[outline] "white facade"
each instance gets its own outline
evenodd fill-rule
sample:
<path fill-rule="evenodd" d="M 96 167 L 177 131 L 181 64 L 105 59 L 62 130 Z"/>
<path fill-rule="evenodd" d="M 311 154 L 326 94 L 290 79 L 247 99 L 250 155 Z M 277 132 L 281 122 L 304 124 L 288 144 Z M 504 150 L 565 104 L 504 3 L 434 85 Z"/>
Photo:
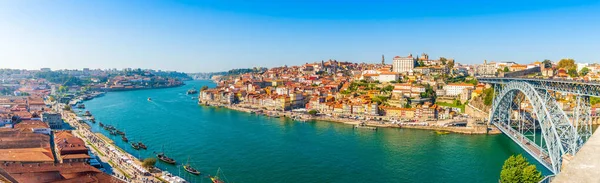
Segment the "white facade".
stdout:
<path fill-rule="evenodd" d="M 386 82 L 397 81 L 399 78 L 399 74 L 395 73 L 381 73 L 378 80 L 381 82 Z"/>
<path fill-rule="evenodd" d="M 393 62 L 392 68 L 393 72 L 402 73 L 412 72 L 413 67 L 414 68 L 416 60 L 416 58 L 413 58 L 412 55 L 407 56 L 409 57 L 402 57 L 398 56 L 394 57 Z"/>
<path fill-rule="evenodd" d="M 470 84 L 449 84 L 444 87 L 444 90 L 446 90 L 446 95 L 449 96 L 457 96 L 462 93 L 465 88 L 469 88 L 474 89 L 474 86 Z"/>

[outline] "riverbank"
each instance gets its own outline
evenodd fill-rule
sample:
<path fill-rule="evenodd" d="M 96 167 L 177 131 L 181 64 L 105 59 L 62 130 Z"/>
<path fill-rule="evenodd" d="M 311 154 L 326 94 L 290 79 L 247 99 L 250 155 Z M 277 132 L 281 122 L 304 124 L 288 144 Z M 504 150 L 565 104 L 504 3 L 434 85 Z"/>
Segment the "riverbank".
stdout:
<path fill-rule="evenodd" d="M 100 88 L 102 91 L 111 92 L 131 91 L 140 90 L 158 89 L 173 88 L 183 86 L 186 84 L 184 83 L 182 83 L 177 85 L 163 86 L 152 87 L 136 88 Z"/>
<path fill-rule="evenodd" d="M 387 122 L 368 120 L 357 120 L 323 115 L 319 116 L 311 116 L 304 113 L 288 111 L 282 112 L 283 111 L 262 110 L 262 114 L 272 117 L 276 116 L 279 117 L 284 117 L 292 119 L 323 121 L 341 123 L 347 124 L 355 126 L 361 124 L 368 127 L 395 128 L 405 128 L 427 130 L 441 131 L 464 134 L 470 134 L 474 135 L 479 134 L 502 134 L 495 126 L 487 125 L 481 125 L 475 124 L 471 126 L 462 127 L 446 126 L 437 124 L 437 122 L 414 122 L 394 124 Z M 206 102 L 203 104 L 199 102 L 199 105 L 203 105 L 209 107 L 224 107 L 233 110 L 250 113 L 256 112 L 257 110 L 252 108 L 244 107 L 241 105 L 226 105 L 215 103 Z"/>

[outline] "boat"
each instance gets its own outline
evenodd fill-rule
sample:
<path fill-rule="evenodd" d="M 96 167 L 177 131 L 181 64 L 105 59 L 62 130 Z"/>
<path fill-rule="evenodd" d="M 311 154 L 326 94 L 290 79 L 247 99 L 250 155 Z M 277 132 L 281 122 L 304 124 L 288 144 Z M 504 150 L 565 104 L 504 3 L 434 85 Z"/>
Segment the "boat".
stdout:
<path fill-rule="evenodd" d="M 83 116 L 92 116 L 90 112 L 88 111 L 86 111 L 84 115 L 83 113 Z"/>
<path fill-rule="evenodd" d="M 99 126 L 102 127 L 104 127 L 104 124 L 100 122 L 99 121 Z"/>
<path fill-rule="evenodd" d="M 149 101 L 153 101 L 152 100 L 149 96 L 147 100 Z"/>
<path fill-rule="evenodd" d="M 117 135 L 116 132 L 112 131 L 108 132 L 111 134 L 109 135 Z"/>
<path fill-rule="evenodd" d="M 85 105 L 83 104 L 79 104 L 78 103 L 77 108 L 81 109 L 85 109 Z"/>
<path fill-rule="evenodd" d="M 116 130 L 116 134 L 123 135 L 125 135 L 125 133 L 119 130 Z"/>
<path fill-rule="evenodd" d="M 176 161 L 173 159 L 165 155 L 164 152 L 164 150 L 163 151 L 163 152 L 157 153 L 157 155 L 155 155 L 159 158 L 158 159 L 166 163 L 171 164 L 176 164 Z M 163 145 L 163 150 L 164 148 L 164 147 Z"/>
<path fill-rule="evenodd" d="M 92 123 L 95 123 L 96 121 L 94 117 L 91 117 L 90 120 Z"/>
<path fill-rule="evenodd" d="M 443 135 L 448 134 L 451 132 L 443 131 L 436 131 L 434 132 L 438 135 Z"/>
<path fill-rule="evenodd" d="M 128 142 L 128 141 L 127 137 L 123 135 L 122 138 L 122 139 L 124 142 Z"/>
<path fill-rule="evenodd" d="M 193 94 L 195 94 L 199 92 L 195 89 L 193 88 L 186 91 L 188 92 L 186 92 L 188 95 Z"/>
<path fill-rule="evenodd" d="M 194 175 L 198 175 L 201 174 L 200 171 L 197 170 L 190 166 L 189 161 L 189 156 L 188 159 L 187 163 L 183 166 L 185 171 L 186 171 Z"/>
<path fill-rule="evenodd" d="M 131 143 L 131 145 L 135 150 L 139 150 L 140 148 L 138 144 L 134 142 L 135 143 Z"/>
<path fill-rule="evenodd" d="M 209 175 L 210 178 L 213 183 L 225 183 L 224 181 L 220 179 L 219 175 L 220 171 L 220 168 L 219 168 L 215 176 L 211 176 Z"/>
<path fill-rule="evenodd" d="M 174 159 L 170 158 L 163 153 L 158 153 L 157 155 L 158 159 L 166 163 L 172 164 L 176 164 L 176 161 Z"/>
<path fill-rule="evenodd" d="M 143 149 L 147 149 L 147 146 L 141 142 L 138 142 L 138 146 Z"/>

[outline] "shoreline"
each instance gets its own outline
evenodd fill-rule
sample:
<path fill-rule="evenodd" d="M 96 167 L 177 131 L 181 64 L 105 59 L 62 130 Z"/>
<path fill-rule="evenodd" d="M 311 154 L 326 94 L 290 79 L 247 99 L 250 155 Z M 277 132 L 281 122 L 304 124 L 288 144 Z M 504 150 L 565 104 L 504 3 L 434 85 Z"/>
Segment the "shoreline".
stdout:
<path fill-rule="evenodd" d="M 385 128 L 401 128 L 438 131 L 456 133 L 460 134 L 477 135 L 483 135 L 490 134 L 488 135 L 502 134 L 495 126 L 486 125 L 482 125 L 467 127 L 457 127 L 443 126 L 427 125 L 405 124 L 404 125 L 398 124 L 383 124 L 378 121 L 372 121 L 365 121 L 364 126 L 368 127 Z M 362 123 L 363 121 L 325 116 L 311 116 L 307 114 L 299 113 L 288 111 L 283 112 L 279 111 L 264 110 L 262 115 L 269 116 L 275 116 L 287 118 L 291 119 L 294 117 L 299 117 L 303 119 L 309 120 L 313 120 L 317 122 L 321 121 L 326 122 L 341 123 L 356 126 Z M 200 102 L 199 101 L 198 105 L 208 107 L 223 107 L 228 109 L 237 111 L 250 113 L 257 109 L 248 108 L 240 106 L 234 105 L 224 105 L 216 103 L 212 103 L 208 102 L 209 105 L 206 105 Z M 305 116 L 309 116 L 308 118 L 304 118 Z"/>
<path fill-rule="evenodd" d="M 121 89 L 105 88 L 100 88 L 99 91 L 110 92 L 123 92 L 128 91 L 145 90 L 159 89 L 174 88 L 183 86 L 187 85 L 184 82 L 183 83 L 179 85 L 169 86 L 163 86 L 147 88 L 125 88 Z"/>

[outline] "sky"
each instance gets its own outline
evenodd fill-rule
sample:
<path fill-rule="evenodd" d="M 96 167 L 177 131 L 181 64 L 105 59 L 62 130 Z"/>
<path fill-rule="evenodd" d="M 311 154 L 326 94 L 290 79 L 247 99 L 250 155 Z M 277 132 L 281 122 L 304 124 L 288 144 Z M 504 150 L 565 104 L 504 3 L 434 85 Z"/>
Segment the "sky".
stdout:
<path fill-rule="evenodd" d="M 411 0 L 334 0 L 330 1 L 304 0 L 205 0 L 194 1 L 174 0 L 51 0 L 2 0 L 0 4 L 0 68 L 37 69 L 48 67 L 53 69 L 110 68 L 142 68 L 196 72 L 223 71 L 236 68 L 271 67 L 286 65 L 300 65 L 305 63 L 331 59 L 342 61 L 380 63 L 382 53 L 389 64 L 394 56 L 419 55 L 427 52 L 431 58 L 446 57 L 465 64 L 483 63 L 483 61 L 514 61 L 520 63 L 529 63 L 539 60 L 548 59 L 556 61 L 562 58 L 573 58 L 578 62 L 591 63 L 600 62 L 600 2 L 579 0 L 514 0 L 492 1 L 470 0 L 431 0 L 427 1 Z"/>

